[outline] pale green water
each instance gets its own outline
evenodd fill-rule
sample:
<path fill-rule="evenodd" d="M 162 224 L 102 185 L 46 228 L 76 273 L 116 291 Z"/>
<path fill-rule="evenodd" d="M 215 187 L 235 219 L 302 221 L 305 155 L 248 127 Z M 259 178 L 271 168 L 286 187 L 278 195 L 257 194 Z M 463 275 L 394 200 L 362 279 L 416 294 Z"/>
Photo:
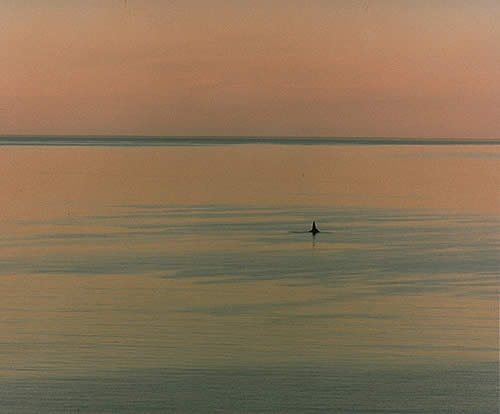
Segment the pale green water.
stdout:
<path fill-rule="evenodd" d="M 0 408 L 4 413 L 352 413 L 498 413 L 498 327 L 499 215 L 498 192 L 500 177 L 498 146 L 323 145 L 239 143 L 179 144 L 156 147 L 89 146 L 83 138 L 77 147 L 49 146 L 5 146 L 0 154 L 3 175 L 0 267 Z M 314 219 L 322 232 L 314 237 L 306 232 Z"/>

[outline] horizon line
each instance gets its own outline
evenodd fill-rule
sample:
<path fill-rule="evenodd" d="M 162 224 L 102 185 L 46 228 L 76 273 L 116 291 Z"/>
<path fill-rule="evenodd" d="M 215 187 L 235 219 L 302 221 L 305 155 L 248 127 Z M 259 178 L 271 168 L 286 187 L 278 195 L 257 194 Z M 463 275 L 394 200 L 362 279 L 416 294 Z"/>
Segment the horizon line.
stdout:
<path fill-rule="evenodd" d="M 323 136 L 282 136 L 264 135 L 260 136 L 254 135 L 242 136 L 220 135 L 155 135 L 111 134 L 107 135 L 93 134 L 76 134 L 72 135 L 54 134 L 0 134 L 0 146 L 111 146 L 172 146 L 193 145 L 254 144 L 297 145 L 500 145 L 500 138 L 435 138 L 389 137 L 370 136 L 362 137 Z"/>

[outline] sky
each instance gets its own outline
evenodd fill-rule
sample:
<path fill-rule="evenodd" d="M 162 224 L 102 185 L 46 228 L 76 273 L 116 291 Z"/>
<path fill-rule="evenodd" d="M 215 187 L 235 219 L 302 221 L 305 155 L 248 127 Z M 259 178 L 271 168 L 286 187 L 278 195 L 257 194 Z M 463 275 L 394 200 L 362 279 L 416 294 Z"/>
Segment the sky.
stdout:
<path fill-rule="evenodd" d="M 240 135 L 360 137 L 500 138 L 500 3 L 496 0 L 427 0 L 413 1 L 391 0 L 273 0 L 211 0 L 3 0 L 0 4 L 0 134 L 55 134 L 207 135 L 234 136 Z"/>

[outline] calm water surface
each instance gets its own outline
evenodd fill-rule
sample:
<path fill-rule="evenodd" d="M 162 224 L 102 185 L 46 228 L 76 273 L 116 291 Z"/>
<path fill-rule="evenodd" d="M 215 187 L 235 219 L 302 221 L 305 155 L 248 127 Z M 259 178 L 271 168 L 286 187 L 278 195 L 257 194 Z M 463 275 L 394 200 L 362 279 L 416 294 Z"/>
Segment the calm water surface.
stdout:
<path fill-rule="evenodd" d="M 12 144 L 0 147 L 0 171 L 2 178 L 0 225 L 0 412 L 9 413 L 497 413 L 499 408 L 499 320 L 498 316 L 500 147 L 496 145 L 332 145 L 295 143 L 231 142 L 147 144 L 95 145 L 82 139 L 76 147 L 63 142 Z M 314 237 L 307 231 L 315 219 L 321 232 Z"/>

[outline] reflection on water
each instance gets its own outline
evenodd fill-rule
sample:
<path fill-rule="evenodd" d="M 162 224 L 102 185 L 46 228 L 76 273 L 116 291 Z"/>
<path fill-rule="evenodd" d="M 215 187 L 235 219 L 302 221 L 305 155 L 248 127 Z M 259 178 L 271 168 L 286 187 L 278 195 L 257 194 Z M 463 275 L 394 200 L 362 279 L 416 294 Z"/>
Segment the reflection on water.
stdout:
<path fill-rule="evenodd" d="M 19 413 L 50 412 L 257 412 L 498 412 L 498 284 L 499 256 L 498 188 L 500 173 L 495 157 L 484 157 L 485 152 L 498 155 L 497 147 L 420 147 L 219 145 L 215 147 L 119 148 L 6 147 L 0 155 L 1 169 L 9 180 L 1 194 L 5 206 L 1 222 L 0 315 L 1 370 L 0 397 L 5 412 Z M 307 232 L 315 219 L 322 232 L 314 237 Z"/>

